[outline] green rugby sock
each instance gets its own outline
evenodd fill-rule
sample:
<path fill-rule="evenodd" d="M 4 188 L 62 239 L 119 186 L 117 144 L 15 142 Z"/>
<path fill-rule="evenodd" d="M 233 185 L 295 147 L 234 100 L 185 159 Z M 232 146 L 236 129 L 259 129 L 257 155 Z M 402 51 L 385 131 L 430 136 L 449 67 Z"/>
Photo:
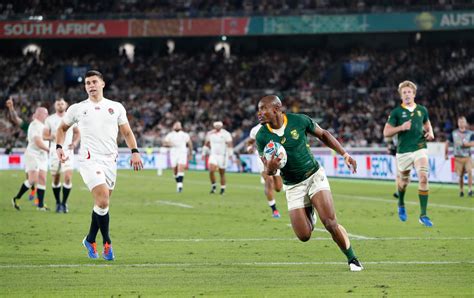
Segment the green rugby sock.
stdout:
<path fill-rule="evenodd" d="M 420 190 L 418 191 L 420 203 L 420 207 L 421 213 L 420 211 L 420 216 L 426 216 L 427 212 L 427 206 L 428 202 L 429 190 Z"/>
<path fill-rule="evenodd" d="M 403 191 L 399 189 L 398 192 L 399 197 L 398 198 L 398 204 L 399 208 L 400 206 L 404 206 L 404 202 L 405 190 L 403 190 Z"/>
<path fill-rule="evenodd" d="M 341 249 L 341 250 L 346 256 L 349 262 L 354 259 L 356 258 L 356 257 L 353 251 L 351 245 L 347 250 Z"/>

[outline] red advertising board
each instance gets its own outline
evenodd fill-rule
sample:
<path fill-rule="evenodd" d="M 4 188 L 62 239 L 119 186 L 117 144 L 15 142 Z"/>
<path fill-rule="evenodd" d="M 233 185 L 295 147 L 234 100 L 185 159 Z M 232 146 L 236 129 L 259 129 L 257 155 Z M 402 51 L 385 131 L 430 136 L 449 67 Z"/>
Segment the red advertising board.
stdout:
<path fill-rule="evenodd" d="M 128 21 L 124 20 L 98 21 L 96 20 L 83 20 L 79 21 L 6 21 L 0 22 L 0 38 L 7 39 L 44 38 L 87 38 L 120 37 L 125 37 L 129 36 Z"/>

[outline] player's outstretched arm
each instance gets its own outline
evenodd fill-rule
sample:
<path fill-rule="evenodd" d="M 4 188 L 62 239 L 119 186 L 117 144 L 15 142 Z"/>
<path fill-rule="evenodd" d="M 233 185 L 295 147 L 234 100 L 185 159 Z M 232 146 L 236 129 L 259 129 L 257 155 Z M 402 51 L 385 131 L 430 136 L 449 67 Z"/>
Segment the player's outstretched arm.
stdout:
<path fill-rule="evenodd" d="M 425 132 L 424 137 L 429 141 L 434 140 L 434 134 L 432 126 L 429 120 L 423 124 L 423 127 Z"/>
<path fill-rule="evenodd" d="M 23 123 L 23 121 L 18 115 L 14 107 L 14 104 L 13 99 L 11 96 L 6 102 L 6 106 L 8 109 L 8 116 L 10 120 L 14 125 L 19 126 Z"/>
<path fill-rule="evenodd" d="M 342 146 L 333 135 L 326 130 L 318 126 L 320 125 L 315 125 L 315 129 L 312 133 L 312 134 L 320 139 L 324 144 L 338 153 L 344 157 L 346 165 L 352 170 L 352 173 L 356 173 L 357 169 L 357 163 L 345 150 Z"/>
<path fill-rule="evenodd" d="M 137 147 L 137 143 L 134 135 L 130 127 L 129 123 L 126 123 L 119 126 L 119 129 L 121 133 L 124 138 L 127 145 L 132 151 L 132 156 L 130 162 L 130 163 L 134 170 L 138 171 L 139 170 L 143 169 L 143 165 L 140 154 L 138 151 Z"/>
<path fill-rule="evenodd" d="M 63 144 L 65 140 L 65 135 L 70 126 L 65 123 L 62 121 L 56 132 L 56 151 L 58 158 L 61 162 L 64 162 L 69 158 L 65 153 L 62 147 Z"/>

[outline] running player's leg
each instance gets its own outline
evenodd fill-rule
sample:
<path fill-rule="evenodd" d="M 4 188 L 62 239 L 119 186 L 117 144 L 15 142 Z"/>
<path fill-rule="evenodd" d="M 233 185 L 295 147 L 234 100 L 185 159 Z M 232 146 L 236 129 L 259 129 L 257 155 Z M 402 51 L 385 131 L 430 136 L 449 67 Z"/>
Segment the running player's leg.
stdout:
<path fill-rule="evenodd" d="M 46 187 L 46 180 L 47 172 L 44 170 L 39 170 L 38 175 L 37 191 L 38 201 L 38 210 L 44 211 L 48 210 L 44 202 L 45 193 Z"/>
<path fill-rule="evenodd" d="M 217 170 L 217 165 L 213 164 L 209 164 L 209 174 L 211 185 L 211 189 L 210 193 L 212 194 L 216 192 L 216 180 L 215 173 Z"/>
<path fill-rule="evenodd" d="M 309 240 L 311 236 L 313 229 L 313 224 L 307 214 L 306 208 L 311 207 L 311 203 L 307 194 L 308 186 L 308 181 L 304 181 L 295 185 L 289 186 L 286 191 L 286 197 L 288 208 L 288 212 L 293 230 L 295 234 L 299 240 L 305 242 Z"/>
<path fill-rule="evenodd" d="M 274 198 L 275 183 L 274 176 L 269 176 L 264 172 L 260 173 L 264 179 L 265 183 L 264 186 L 264 192 L 269 206 L 272 210 L 272 216 L 275 218 L 280 218 L 280 214 L 276 206 L 275 196 Z"/>
<path fill-rule="evenodd" d="M 18 192 L 14 197 L 12 200 L 12 203 L 15 209 L 20 210 L 20 206 L 19 206 L 18 202 L 26 191 L 27 191 L 33 186 L 37 183 L 38 177 L 38 171 L 36 170 L 28 170 L 27 175 L 27 179 L 22 183 Z"/>
<path fill-rule="evenodd" d="M 186 164 L 179 163 L 177 167 L 176 181 L 177 183 L 177 192 L 182 192 L 183 189 L 184 173 L 186 165 Z"/>
<path fill-rule="evenodd" d="M 61 212 L 62 210 L 61 200 L 60 195 L 61 194 L 60 171 L 54 169 L 50 167 L 51 174 L 52 180 L 52 188 L 53 194 L 55 198 L 56 204 L 56 212 Z"/>
<path fill-rule="evenodd" d="M 226 169 L 224 168 L 220 168 L 219 166 L 220 183 L 220 193 L 222 196 L 225 192 L 226 186 L 226 174 L 225 176 Z"/>
<path fill-rule="evenodd" d="M 313 227 L 311 222 L 309 218 L 307 217 L 305 207 L 301 207 L 303 208 L 298 208 L 289 210 L 289 215 L 292 227 L 295 234 L 300 241 L 304 242 L 308 241 L 311 237 Z"/>
<path fill-rule="evenodd" d="M 63 197 L 62 200 L 61 205 L 62 203 L 62 211 L 65 213 L 69 212 L 68 211 L 67 201 L 69 196 L 72 189 L 72 181 L 73 169 L 64 171 L 64 182 L 62 188 Z"/>
<path fill-rule="evenodd" d="M 433 224 L 427 216 L 427 209 L 429 193 L 429 184 L 428 180 L 429 168 L 429 162 L 427 156 L 423 156 L 416 159 L 414 163 L 417 173 L 419 181 L 419 186 L 418 190 L 420 205 L 420 217 L 419 219 L 420 223 L 430 228 Z"/>
<path fill-rule="evenodd" d="M 311 199 L 312 204 L 316 208 L 319 217 L 326 229 L 331 235 L 333 239 L 347 258 L 349 264 L 352 271 L 359 271 L 363 269 L 353 251 L 347 232 L 343 226 L 338 223 L 336 218 L 332 195 L 330 190 L 321 190 L 313 195 Z"/>
<path fill-rule="evenodd" d="M 398 180 L 398 211 L 399 219 L 403 222 L 407 220 L 407 215 L 404 200 L 405 195 L 407 187 L 410 181 L 410 172 L 413 165 L 413 152 L 408 153 L 396 154 L 396 161 L 399 179 Z"/>

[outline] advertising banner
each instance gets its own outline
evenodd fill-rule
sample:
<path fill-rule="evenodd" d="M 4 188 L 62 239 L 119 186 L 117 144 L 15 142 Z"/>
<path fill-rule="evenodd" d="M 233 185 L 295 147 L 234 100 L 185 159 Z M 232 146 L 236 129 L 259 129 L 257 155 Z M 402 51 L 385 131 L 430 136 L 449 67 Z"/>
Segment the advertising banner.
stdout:
<path fill-rule="evenodd" d="M 0 39 L 60 38 L 105 38 L 128 37 L 134 38 L 147 37 L 213 36 L 228 35 L 232 36 L 290 34 L 362 33 L 379 32 L 390 32 L 456 30 L 474 30 L 474 11 L 442 11 L 420 12 L 385 13 L 351 14 L 287 16 L 232 17 L 212 18 L 143 19 L 113 20 L 78 20 L 56 21 L 0 21 Z"/>
<path fill-rule="evenodd" d="M 343 157 L 331 155 L 319 155 L 315 156 L 316 160 L 325 168 L 326 172 L 329 177 L 340 177 L 364 179 L 387 180 L 394 180 L 397 173 L 395 158 L 391 155 L 377 154 L 353 154 L 358 166 L 357 174 L 352 174 L 345 164 Z M 431 182 L 436 182 L 457 183 L 458 178 L 454 168 L 454 158 L 450 157 L 447 161 L 441 156 L 429 157 L 429 178 Z M 242 154 L 237 158 L 231 159 L 228 164 L 227 171 L 232 172 L 237 172 L 258 173 L 257 155 L 251 154 Z M 156 169 L 160 170 L 170 168 L 169 154 L 165 153 L 151 153 L 149 154 L 142 154 L 142 157 L 145 169 Z M 23 154 L 13 154 L 11 155 L 0 155 L 0 170 L 5 170 L 12 169 L 19 170 L 24 169 L 24 162 Z M 200 155 L 196 155 L 188 165 L 189 170 L 203 170 L 207 169 L 207 163 Z M 117 162 L 118 169 L 130 169 L 130 153 L 120 153 Z M 412 170 L 411 175 L 411 179 L 417 181 L 416 171 Z M 78 157 L 77 155 L 74 160 L 76 169 Z"/>
<path fill-rule="evenodd" d="M 128 21 L 124 20 L 79 20 L 77 21 L 4 21 L 0 22 L 0 38 L 7 39 L 44 38 L 82 38 L 125 37 L 129 36 Z"/>

